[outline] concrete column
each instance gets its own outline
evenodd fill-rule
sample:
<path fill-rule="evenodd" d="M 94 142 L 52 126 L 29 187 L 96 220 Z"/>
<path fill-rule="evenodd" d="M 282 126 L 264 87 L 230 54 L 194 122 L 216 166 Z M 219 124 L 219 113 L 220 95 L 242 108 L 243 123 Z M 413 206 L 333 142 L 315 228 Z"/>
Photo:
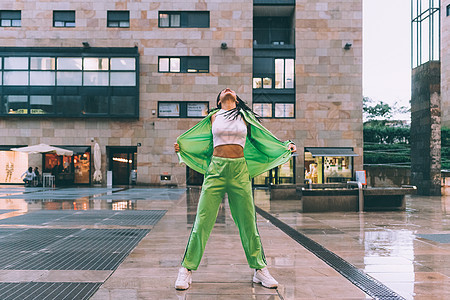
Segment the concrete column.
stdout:
<path fill-rule="evenodd" d="M 418 193 L 422 195 L 441 195 L 441 105 L 440 82 L 440 61 L 430 61 L 412 70 L 412 87 L 411 110 L 411 184 L 418 186 Z"/>

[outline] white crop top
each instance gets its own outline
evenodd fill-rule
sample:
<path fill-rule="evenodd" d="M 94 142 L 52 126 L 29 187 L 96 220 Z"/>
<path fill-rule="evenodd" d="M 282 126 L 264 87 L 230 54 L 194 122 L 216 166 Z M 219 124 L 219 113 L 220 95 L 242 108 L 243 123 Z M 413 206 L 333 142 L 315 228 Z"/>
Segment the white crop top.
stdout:
<path fill-rule="evenodd" d="M 223 115 L 228 111 L 221 109 L 215 114 L 215 119 L 212 125 L 213 145 L 215 147 L 220 145 L 231 144 L 236 144 L 242 146 L 244 149 L 247 133 L 247 127 L 240 114 L 239 114 L 235 120 L 229 119 Z"/>

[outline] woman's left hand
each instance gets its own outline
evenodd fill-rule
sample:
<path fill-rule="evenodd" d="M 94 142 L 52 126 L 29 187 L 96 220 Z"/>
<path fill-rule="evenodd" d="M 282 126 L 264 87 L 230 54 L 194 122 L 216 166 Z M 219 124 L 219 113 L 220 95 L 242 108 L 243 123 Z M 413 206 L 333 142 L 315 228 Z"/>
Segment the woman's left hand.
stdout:
<path fill-rule="evenodd" d="M 297 151 L 296 145 L 291 143 L 288 147 L 292 154 L 293 153 Z"/>

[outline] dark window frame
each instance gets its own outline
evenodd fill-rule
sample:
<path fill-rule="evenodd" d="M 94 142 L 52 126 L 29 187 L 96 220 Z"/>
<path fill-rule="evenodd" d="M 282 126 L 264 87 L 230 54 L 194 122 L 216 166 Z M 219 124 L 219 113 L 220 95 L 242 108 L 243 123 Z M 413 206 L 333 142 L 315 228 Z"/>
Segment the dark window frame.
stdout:
<path fill-rule="evenodd" d="M 206 116 L 188 116 L 187 108 L 188 104 L 207 104 L 207 109 L 209 112 L 209 102 L 207 101 L 158 101 L 157 108 L 157 117 L 160 118 L 167 118 L 171 119 L 176 118 L 174 119 L 185 118 L 203 118 Z M 177 116 L 160 116 L 160 104 L 178 104 L 179 106 L 179 115 Z"/>
<path fill-rule="evenodd" d="M 0 27 L 21 27 L 21 10 L 0 10 Z M 3 21 L 4 20 L 10 21 L 10 25 L 2 25 Z M 19 24 L 17 25 L 14 24 L 14 21 L 19 21 Z M 14 16 L 17 15 L 19 16 Z"/>
<path fill-rule="evenodd" d="M 288 102 L 282 101 L 284 102 L 279 102 L 273 101 L 275 102 L 253 102 L 252 105 L 252 110 L 254 104 L 271 104 L 272 108 L 272 115 L 271 117 L 267 117 L 261 116 L 260 117 L 264 119 L 295 119 L 296 117 L 296 112 L 295 107 L 296 109 L 296 103 L 294 102 Z M 276 104 L 293 104 L 293 111 L 294 113 L 292 117 L 276 117 L 275 114 L 275 108 Z"/>
<path fill-rule="evenodd" d="M 267 90 L 271 89 L 276 90 L 295 90 L 295 58 L 291 57 L 256 57 L 256 59 L 260 58 L 261 59 L 271 59 L 271 68 L 270 73 L 255 72 L 255 66 L 253 70 L 252 85 L 252 89 L 255 90 Z M 277 60 L 278 59 L 283 59 L 284 61 L 284 78 L 286 78 L 286 59 L 293 59 L 294 61 L 294 72 L 293 76 L 294 80 L 292 88 L 286 88 L 285 86 L 285 82 L 283 82 L 283 88 L 276 88 L 275 85 L 276 70 L 275 69 L 275 60 Z M 263 82 L 264 78 L 268 78 L 272 79 L 271 88 L 264 88 L 264 86 Z M 253 85 L 253 79 L 260 79 L 262 80 L 262 84 L 260 88 L 254 88 Z"/>
<path fill-rule="evenodd" d="M 53 13 L 53 27 L 62 28 L 72 28 L 76 27 L 76 11 L 74 10 L 54 10 Z M 56 22 L 61 22 L 65 25 L 56 25 Z M 71 18 L 73 13 L 73 19 Z"/>
<path fill-rule="evenodd" d="M 28 69 L 19 71 L 28 71 L 28 85 L 15 86 L 13 85 L 3 85 L 3 81 L 0 81 L 0 118 L 30 118 L 34 117 L 69 118 L 126 118 L 131 119 L 139 118 L 139 54 L 137 48 L 90 48 L 88 53 L 81 48 L 56 48 L 26 47 L 2 47 L 0 50 L 0 57 L 1 63 L 0 72 L 4 71 L 4 57 L 28 57 Z M 83 58 L 109 58 L 109 63 L 108 70 L 98 70 L 92 72 L 109 72 L 109 77 L 113 73 L 131 72 L 135 74 L 135 86 L 129 85 L 120 86 L 116 85 L 98 86 L 84 86 L 82 81 L 80 85 L 56 85 L 56 74 L 58 71 L 58 66 L 57 58 L 62 57 L 80 57 L 83 61 Z M 30 71 L 33 71 L 30 62 L 32 57 L 46 57 L 55 58 L 55 70 L 48 70 L 55 73 L 55 85 L 48 85 L 42 86 L 34 85 L 30 85 Z M 107 96 L 107 108 L 106 113 L 82 113 L 82 109 L 87 97 L 100 94 Z M 23 108 L 28 110 L 26 114 L 8 113 L 7 109 L 6 95 L 22 95 L 27 96 L 27 101 Z M 49 113 L 31 113 L 31 110 L 35 105 L 38 110 L 40 105 L 48 105 L 46 104 L 31 104 L 30 97 L 36 95 L 51 96 L 52 101 L 48 108 L 42 110 Z M 111 70 L 111 62 L 113 58 L 127 58 L 134 59 L 134 70 Z M 121 100 L 116 97 L 123 97 L 131 107 L 127 106 L 127 110 L 115 109 L 111 108 L 113 96 L 116 102 Z M 72 104 L 74 109 L 68 109 L 64 110 L 62 105 L 66 106 L 66 102 L 62 102 L 63 97 L 70 97 L 66 101 Z M 76 71 L 72 70 L 69 72 L 78 72 L 82 74 L 90 71 L 84 69 Z M 78 98 L 78 104 L 69 99 L 71 97 Z M 11 71 L 20 69 L 7 69 Z"/>
<path fill-rule="evenodd" d="M 158 14 L 158 27 L 161 28 L 210 28 L 210 11 L 159 11 Z M 206 24 L 201 24 L 201 26 L 198 24 L 193 24 L 189 21 L 189 17 L 195 16 L 196 15 L 205 15 L 205 20 L 207 17 L 207 22 L 204 23 Z M 171 16 L 173 15 L 179 15 L 180 17 L 180 24 L 179 26 L 175 26 L 171 24 Z M 162 26 L 161 23 L 161 14 L 167 14 L 169 17 L 169 25 L 167 26 Z"/>
<path fill-rule="evenodd" d="M 130 26 L 130 12 L 127 10 L 111 10 L 107 11 L 107 27 L 110 28 L 129 28 Z M 113 26 L 112 24 L 113 22 L 117 22 L 117 26 Z M 125 22 L 125 24 L 122 24 L 122 22 Z M 125 26 L 121 26 L 123 25 L 127 25 Z"/>
<path fill-rule="evenodd" d="M 209 56 L 159 56 L 158 59 L 158 73 L 209 73 L 210 71 L 210 67 L 209 65 L 210 61 Z M 173 59 L 171 58 L 176 58 L 180 59 L 180 71 L 178 72 L 174 72 L 170 70 L 170 59 Z M 195 65 L 194 61 L 196 60 L 199 61 L 199 59 L 203 59 L 207 60 L 201 63 L 207 64 L 208 69 L 203 71 L 196 69 L 194 69 L 200 65 Z M 163 59 L 169 59 L 169 70 L 167 71 L 161 71 L 160 68 L 160 60 Z M 197 71 L 192 71 L 192 70 L 196 70 Z"/>

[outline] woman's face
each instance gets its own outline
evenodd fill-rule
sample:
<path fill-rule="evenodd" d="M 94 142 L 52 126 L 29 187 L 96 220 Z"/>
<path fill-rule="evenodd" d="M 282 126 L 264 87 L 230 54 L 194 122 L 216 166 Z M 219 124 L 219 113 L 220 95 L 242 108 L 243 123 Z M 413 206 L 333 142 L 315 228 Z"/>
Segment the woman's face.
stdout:
<path fill-rule="evenodd" d="M 236 98 L 237 99 L 235 91 L 232 90 L 228 88 L 226 88 L 220 93 L 219 100 L 222 104 L 225 101 L 230 100 L 234 102 L 236 102 Z"/>

